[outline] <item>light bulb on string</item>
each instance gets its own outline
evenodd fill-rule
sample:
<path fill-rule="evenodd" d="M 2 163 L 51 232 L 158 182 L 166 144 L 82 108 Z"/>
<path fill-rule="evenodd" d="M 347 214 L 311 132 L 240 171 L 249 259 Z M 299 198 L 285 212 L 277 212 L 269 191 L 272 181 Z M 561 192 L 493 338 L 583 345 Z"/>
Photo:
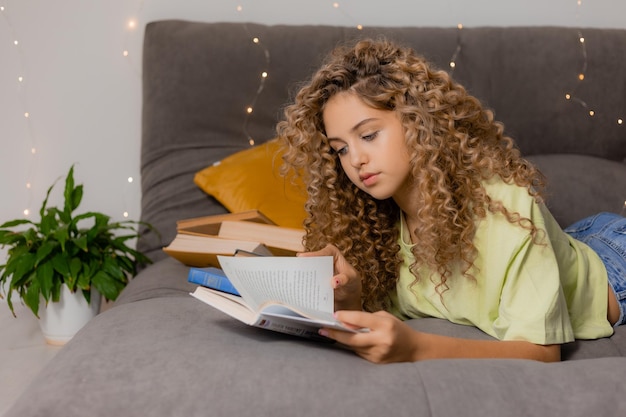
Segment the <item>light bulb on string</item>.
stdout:
<path fill-rule="evenodd" d="M 458 31 L 457 32 L 457 45 L 454 53 L 449 62 L 449 65 L 451 69 L 450 71 L 450 75 L 452 75 L 453 74 L 457 64 L 456 60 L 461 51 L 462 47 L 461 40 L 461 30 L 463 29 L 463 25 L 461 23 L 457 24 L 457 26 Z"/>
<path fill-rule="evenodd" d="M 356 21 L 348 14 L 344 8 L 340 6 L 339 2 L 334 1 L 336 2 L 331 3 L 333 8 L 338 10 L 345 16 L 353 23 Z M 354 24 L 357 30 L 363 30 L 363 25 L 361 24 L 356 24 L 357 23 Z"/>

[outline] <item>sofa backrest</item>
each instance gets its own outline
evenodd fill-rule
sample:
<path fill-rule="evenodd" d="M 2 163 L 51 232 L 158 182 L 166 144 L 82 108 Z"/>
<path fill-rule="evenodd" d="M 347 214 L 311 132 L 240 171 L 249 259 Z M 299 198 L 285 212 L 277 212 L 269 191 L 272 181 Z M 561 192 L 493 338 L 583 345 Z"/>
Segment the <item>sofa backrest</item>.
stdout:
<path fill-rule="evenodd" d="M 424 28 L 410 27 L 356 29 L 348 27 L 264 25 L 248 23 L 206 23 L 170 20 L 148 23 L 145 33 L 143 66 L 142 219 L 151 223 L 161 231 L 161 238 L 149 233 L 139 243 L 140 250 L 158 250 L 173 237 L 176 219 L 224 212 L 224 208 L 193 185 L 193 174 L 227 155 L 249 147 L 248 136 L 261 143 L 275 136 L 275 125 L 300 83 L 309 77 L 329 51 L 339 43 L 355 38 L 384 36 L 411 46 L 440 68 L 450 70 L 449 61 L 456 54 L 453 76 L 494 111 L 497 119 L 505 123 L 506 132 L 515 139 L 524 155 L 583 154 L 620 162 L 626 161 L 626 124 L 618 124 L 616 120 L 626 114 L 626 30 L 541 27 Z M 260 77 L 265 70 L 268 75 L 259 93 Z M 580 82 L 578 76 L 586 65 L 585 78 Z M 246 108 L 252 104 L 253 112 L 247 115 Z M 566 100 L 566 93 L 573 94 L 574 99 Z"/>

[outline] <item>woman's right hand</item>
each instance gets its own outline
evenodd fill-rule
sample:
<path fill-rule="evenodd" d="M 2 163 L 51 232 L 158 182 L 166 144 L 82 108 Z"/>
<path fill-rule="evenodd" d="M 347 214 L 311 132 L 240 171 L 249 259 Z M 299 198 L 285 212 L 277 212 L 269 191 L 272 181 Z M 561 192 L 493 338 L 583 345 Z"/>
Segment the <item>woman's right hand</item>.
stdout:
<path fill-rule="evenodd" d="M 354 268 L 344 257 L 337 247 L 330 244 L 318 251 L 298 253 L 298 256 L 333 256 L 334 274 L 331 285 L 334 289 L 334 306 L 335 310 L 362 310 L 361 299 L 362 286 L 360 274 Z"/>

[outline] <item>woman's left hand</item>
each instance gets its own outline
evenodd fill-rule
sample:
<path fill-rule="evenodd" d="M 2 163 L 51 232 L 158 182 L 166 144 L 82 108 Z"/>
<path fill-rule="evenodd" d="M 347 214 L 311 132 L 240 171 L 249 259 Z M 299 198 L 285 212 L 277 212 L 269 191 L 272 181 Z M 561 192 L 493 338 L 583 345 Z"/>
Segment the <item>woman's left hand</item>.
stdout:
<path fill-rule="evenodd" d="M 331 329 L 322 329 L 319 333 L 348 347 L 360 356 L 374 363 L 385 363 L 414 361 L 418 359 L 418 332 L 413 329 L 403 322 L 385 311 L 379 311 L 375 313 L 370 313 L 361 311 L 344 310 L 335 312 L 336 319 L 349 327 L 360 328 L 368 328 L 368 332 L 353 333 Z"/>

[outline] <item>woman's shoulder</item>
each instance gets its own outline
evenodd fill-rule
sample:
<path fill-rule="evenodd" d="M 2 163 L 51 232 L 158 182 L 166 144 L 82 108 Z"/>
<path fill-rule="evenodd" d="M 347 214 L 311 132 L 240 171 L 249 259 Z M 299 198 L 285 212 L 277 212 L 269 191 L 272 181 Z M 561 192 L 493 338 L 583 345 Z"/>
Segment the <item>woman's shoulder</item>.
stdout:
<path fill-rule="evenodd" d="M 520 186 L 512 182 L 506 182 L 499 175 L 495 175 L 490 178 L 483 180 L 482 184 L 487 194 L 491 199 L 493 201 L 501 202 L 507 209 L 516 211 L 520 210 L 524 211 L 528 209 L 532 209 L 536 204 L 536 198 L 531 195 L 526 187 Z"/>

